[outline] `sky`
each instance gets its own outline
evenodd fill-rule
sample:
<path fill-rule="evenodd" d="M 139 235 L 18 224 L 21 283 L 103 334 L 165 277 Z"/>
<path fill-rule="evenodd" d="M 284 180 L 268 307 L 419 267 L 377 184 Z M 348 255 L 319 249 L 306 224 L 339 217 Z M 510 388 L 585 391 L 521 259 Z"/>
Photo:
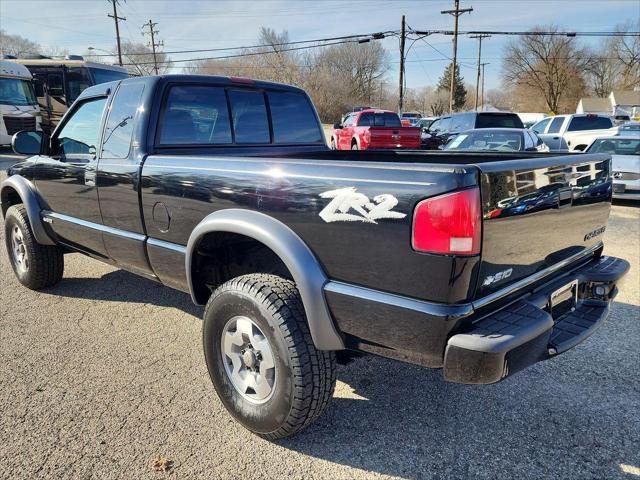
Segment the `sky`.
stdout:
<path fill-rule="evenodd" d="M 150 19 L 157 23 L 158 38 L 164 42 L 164 50 L 219 48 L 250 45 L 255 42 L 261 26 L 288 31 L 291 41 L 357 34 L 399 29 L 401 17 L 404 13 L 408 25 L 417 30 L 453 29 L 453 17 L 439 13 L 454 6 L 452 0 L 128 0 L 120 0 L 119 15 L 128 19 L 121 24 L 121 35 L 124 40 L 147 43 L 147 38 L 141 35 L 141 26 Z M 640 0 L 461 0 L 461 8 L 473 7 L 473 12 L 460 16 L 460 30 L 526 30 L 538 25 L 556 25 L 563 31 L 611 31 L 617 24 L 640 19 Z M 112 13 L 110 0 L 0 0 L 0 28 L 11 34 L 17 34 L 44 45 L 66 49 L 69 53 L 84 54 L 89 46 L 112 51 L 115 44 L 115 29 L 113 20 L 106 15 Z M 414 88 L 436 84 L 452 54 L 451 36 L 434 35 L 414 44 L 407 53 L 406 76 L 407 87 Z M 482 50 L 485 67 L 486 89 L 499 88 L 502 52 L 509 37 L 495 36 L 483 41 Z M 475 84 L 478 41 L 461 35 L 458 41 L 458 57 L 466 83 Z M 390 69 L 385 78 L 390 86 L 398 84 L 399 46 L 397 37 L 382 40 L 389 54 Z M 219 55 L 219 53 L 171 55 L 172 59 Z M 595 46 L 603 39 L 587 38 L 580 41 Z"/>

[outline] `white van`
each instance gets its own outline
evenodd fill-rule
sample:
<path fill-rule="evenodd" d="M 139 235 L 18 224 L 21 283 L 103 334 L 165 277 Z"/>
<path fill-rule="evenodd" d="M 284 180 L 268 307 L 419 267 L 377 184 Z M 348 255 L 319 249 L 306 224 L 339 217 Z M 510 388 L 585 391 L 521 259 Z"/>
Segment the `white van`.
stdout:
<path fill-rule="evenodd" d="M 24 66 L 10 61 L 0 60 L 0 145 L 10 145 L 13 134 L 23 130 L 41 130 L 41 115 L 34 89 L 32 76 L 29 70 Z"/>

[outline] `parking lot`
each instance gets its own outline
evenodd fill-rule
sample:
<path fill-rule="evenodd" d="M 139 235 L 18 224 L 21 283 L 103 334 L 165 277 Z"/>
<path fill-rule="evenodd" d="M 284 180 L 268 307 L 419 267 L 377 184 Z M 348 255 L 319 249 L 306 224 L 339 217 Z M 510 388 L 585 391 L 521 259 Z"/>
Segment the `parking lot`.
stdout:
<path fill-rule="evenodd" d="M 561 357 L 538 364 L 500 384 L 479 387 L 444 383 L 439 372 L 375 357 L 365 357 L 339 369 L 335 400 L 320 420 L 294 438 L 272 444 L 251 434 L 234 422 L 216 397 L 204 364 L 201 343 L 201 308 L 193 305 L 189 296 L 76 254 L 66 256 L 65 278 L 58 286 L 38 293 L 22 288 L 14 277 L 3 246 L 0 255 L 0 411 L 0 477 L 5 478 L 253 478 L 544 478 L 640 478 L 640 222 L 640 208 L 631 204 L 615 204 L 605 236 L 606 252 L 629 260 L 633 266 L 614 305 L 609 321 L 589 340 Z M 170 461 L 167 473 L 154 471 L 154 461 L 161 457 Z M 4 170 L 12 159 L 0 154 L 0 169 Z"/>

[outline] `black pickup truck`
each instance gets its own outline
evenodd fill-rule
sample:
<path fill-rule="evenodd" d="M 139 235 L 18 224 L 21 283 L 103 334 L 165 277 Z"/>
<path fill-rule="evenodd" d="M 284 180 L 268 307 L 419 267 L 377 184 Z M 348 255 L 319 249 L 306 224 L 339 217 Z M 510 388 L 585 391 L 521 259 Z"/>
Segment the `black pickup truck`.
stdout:
<path fill-rule="evenodd" d="M 7 248 L 17 279 L 28 288 L 43 289 L 62 280 L 65 253 L 79 252 L 188 293 L 204 307 L 203 352 L 215 390 L 232 415 L 250 430 L 270 440 L 294 434 L 321 414 L 332 397 L 336 379 L 336 358 L 353 351 L 367 352 L 440 369 L 446 381 L 480 384 L 495 383 L 534 363 L 561 354 L 587 338 L 606 318 L 619 280 L 629 268 L 627 261 L 601 255 L 612 194 L 610 158 L 605 154 L 461 153 L 410 151 L 330 151 L 312 103 L 305 92 L 295 87 L 240 78 L 168 75 L 101 84 L 84 91 L 50 137 L 40 132 L 19 132 L 13 138 L 14 151 L 34 156 L 12 167 L 0 190 Z"/>

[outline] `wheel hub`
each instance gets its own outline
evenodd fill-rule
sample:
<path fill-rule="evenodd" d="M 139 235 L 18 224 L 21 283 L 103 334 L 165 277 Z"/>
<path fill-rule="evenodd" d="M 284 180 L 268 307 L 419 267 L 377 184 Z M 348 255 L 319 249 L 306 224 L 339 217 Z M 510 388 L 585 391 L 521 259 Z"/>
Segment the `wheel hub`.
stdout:
<path fill-rule="evenodd" d="M 244 398 L 253 403 L 263 403 L 269 400 L 273 393 L 276 380 L 274 358 L 271 347 L 266 337 L 253 320 L 244 316 L 237 316 L 230 319 L 225 326 L 222 333 L 221 344 L 222 358 L 226 373 L 233 386 Z"/>
<path fill-rule="evenodd" d="M 29 259 L 22 232 L 16 224 L 11 231 L 11 236 L 12 254 L 15 265 L 19 271 L 26 272 L 29 267 Z"/>

